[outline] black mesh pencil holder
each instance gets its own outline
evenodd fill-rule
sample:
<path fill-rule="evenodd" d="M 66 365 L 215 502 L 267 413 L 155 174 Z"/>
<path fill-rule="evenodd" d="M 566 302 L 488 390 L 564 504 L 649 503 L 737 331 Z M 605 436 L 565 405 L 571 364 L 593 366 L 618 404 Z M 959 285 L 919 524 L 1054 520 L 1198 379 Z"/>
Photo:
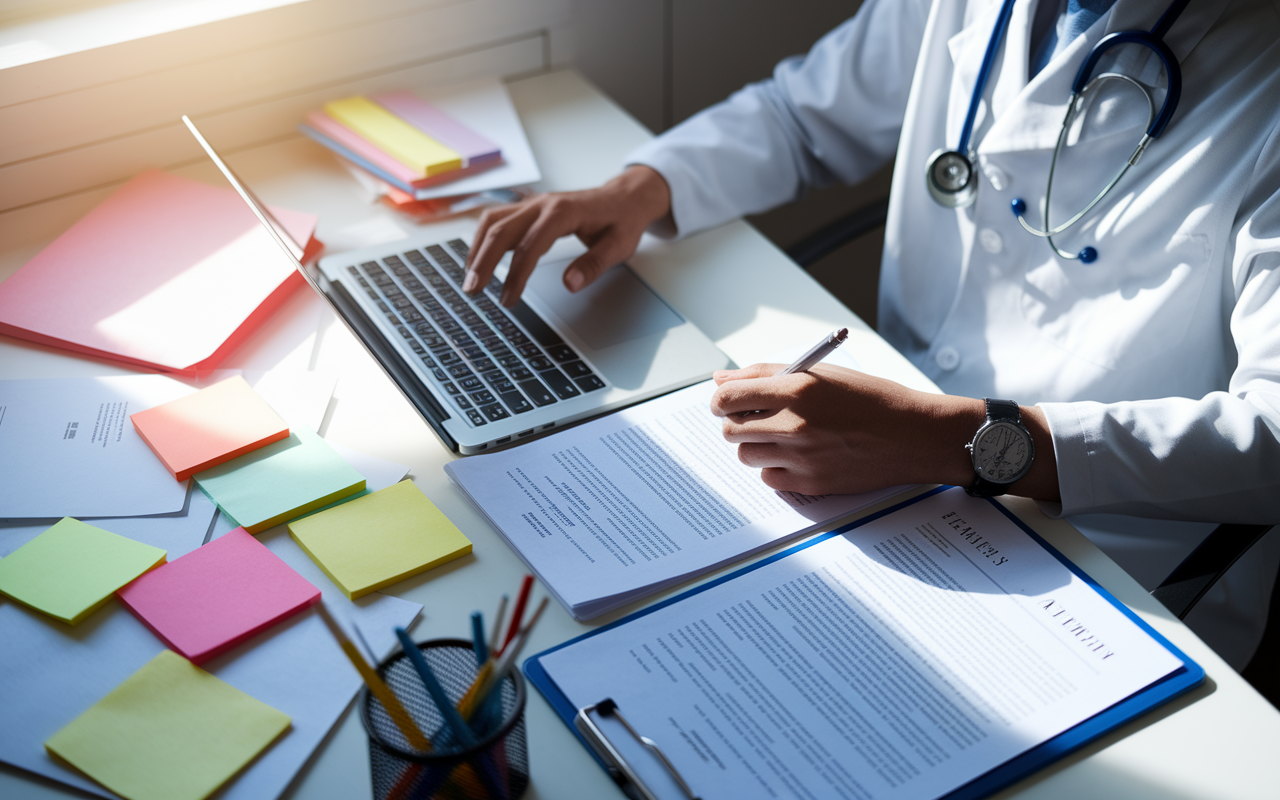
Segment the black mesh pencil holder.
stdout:
<path fill-rule="evenodd" d="M 474 716 L 472 727 L 480 741 L 465 750 L 456 742 L 412 663 L 401 651 L 380 663 L 378 672 L 434 747 L 429 753 L 416 750 L 409 744 L 380 701 L 364 689 L 361 705 L 361 718 L 369 737 L 374 800 L 424 800 L 428 798 L 514 800 L 522 796 L 530 780 L 524 712 L 526 696 L 523 678 L 513 669 Z M 456 704 L 475 680 L 478 670 L 471 642 L 458 639 L 444 639 L 419 643 L 420 650 L 448 696 Z"/>

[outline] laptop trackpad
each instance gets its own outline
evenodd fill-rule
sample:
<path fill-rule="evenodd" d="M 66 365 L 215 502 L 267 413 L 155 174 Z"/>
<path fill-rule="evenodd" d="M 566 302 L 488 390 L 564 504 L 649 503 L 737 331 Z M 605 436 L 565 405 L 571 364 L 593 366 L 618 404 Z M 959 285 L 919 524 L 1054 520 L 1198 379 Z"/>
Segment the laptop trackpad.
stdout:
<path fill-rule="evenodd" d="M 576 294 L 569 293 L 562 283 L 563 270 L 568 261 L 542 263 L 532 274 L 527 286 L 548 309 L 562 320 L 592 349 L 599 350 L 639 338 L 646 337 L 683 324 L 684 320 L 642 282 L 626 265 L 618 265 L 607 271 L 591 285 Z"/>

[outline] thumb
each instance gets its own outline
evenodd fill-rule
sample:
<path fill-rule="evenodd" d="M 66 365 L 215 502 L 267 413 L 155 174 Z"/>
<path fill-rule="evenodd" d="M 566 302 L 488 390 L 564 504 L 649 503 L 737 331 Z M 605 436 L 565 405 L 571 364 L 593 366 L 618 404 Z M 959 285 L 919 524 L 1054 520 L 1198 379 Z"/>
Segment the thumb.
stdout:
<path fill-rule="evenodd" d="M 565 270 L 563 280 L 565 287 L 571 292 L 577 292 L 589 285 L 608 269 L 623 261 L 630 255 L 616 242 L 607 239 L 590 247 L 587 252 L 574 260 Z"/>

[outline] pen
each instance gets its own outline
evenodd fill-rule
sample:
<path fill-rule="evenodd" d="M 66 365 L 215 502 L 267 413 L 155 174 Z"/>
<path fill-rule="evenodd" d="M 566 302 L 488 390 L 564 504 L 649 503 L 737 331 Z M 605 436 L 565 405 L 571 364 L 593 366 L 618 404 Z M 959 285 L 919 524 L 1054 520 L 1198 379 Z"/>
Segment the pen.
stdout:
<path fill-rule="evenodd" d="M 437 707 L 445 723 L 456 739 L 465 748 L 473 747 L 477 741 L 475 734 L 465 722 L 454 705 L 450 700 L 420 650 L 403 628 L 395 627 L 395 633 L 406 656 L 418 673 L 430 697 Z"/>
<path fill-rule="evenodd" d="M 500 655 L 515 637 L 520 629 L 522 620 L 534 579 L 532 575 L 526 575 L 523 580 L 512 614 L 507 635 L 495 656 Z"/>
<path fill-rule="evenodd" d="M 353 665 L 364 680 L 373 695 L 378 698 L 395 724 L 412 747 L 423 752 L 431 751 L 432 746 L 387 685 L 367 662 L 329 613 L 322 601 L 315 606 L 319 615 Z"/>
<path fill-rule="evenodd" d="M 837 348 L 847 339 L 848 333 L 847 328 L 842 328 L 834 331 L 789 366 L 775 374 L 781 376 L 809 370 Z"/>

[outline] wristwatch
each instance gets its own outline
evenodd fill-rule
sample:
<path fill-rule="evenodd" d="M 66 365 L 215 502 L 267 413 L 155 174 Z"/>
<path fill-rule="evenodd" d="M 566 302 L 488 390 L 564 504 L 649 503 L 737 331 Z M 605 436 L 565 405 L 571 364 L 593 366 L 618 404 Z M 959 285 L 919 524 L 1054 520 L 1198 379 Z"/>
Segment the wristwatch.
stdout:
<path fill-rule="evenodd" d="M 1029 431 L 1021 424 L 1019 406 L 1015 401 L 985 398 L 986 421 L 977 431 L 972 441 L 965 446 L 972 458 L 975 475 L 974 484 L 965 490 L 972 496 L 987 497 L 1004 494 L 1008 485 L 1022 478 L 1029 470 L 1034 458 L 1034 445 Z"/>

